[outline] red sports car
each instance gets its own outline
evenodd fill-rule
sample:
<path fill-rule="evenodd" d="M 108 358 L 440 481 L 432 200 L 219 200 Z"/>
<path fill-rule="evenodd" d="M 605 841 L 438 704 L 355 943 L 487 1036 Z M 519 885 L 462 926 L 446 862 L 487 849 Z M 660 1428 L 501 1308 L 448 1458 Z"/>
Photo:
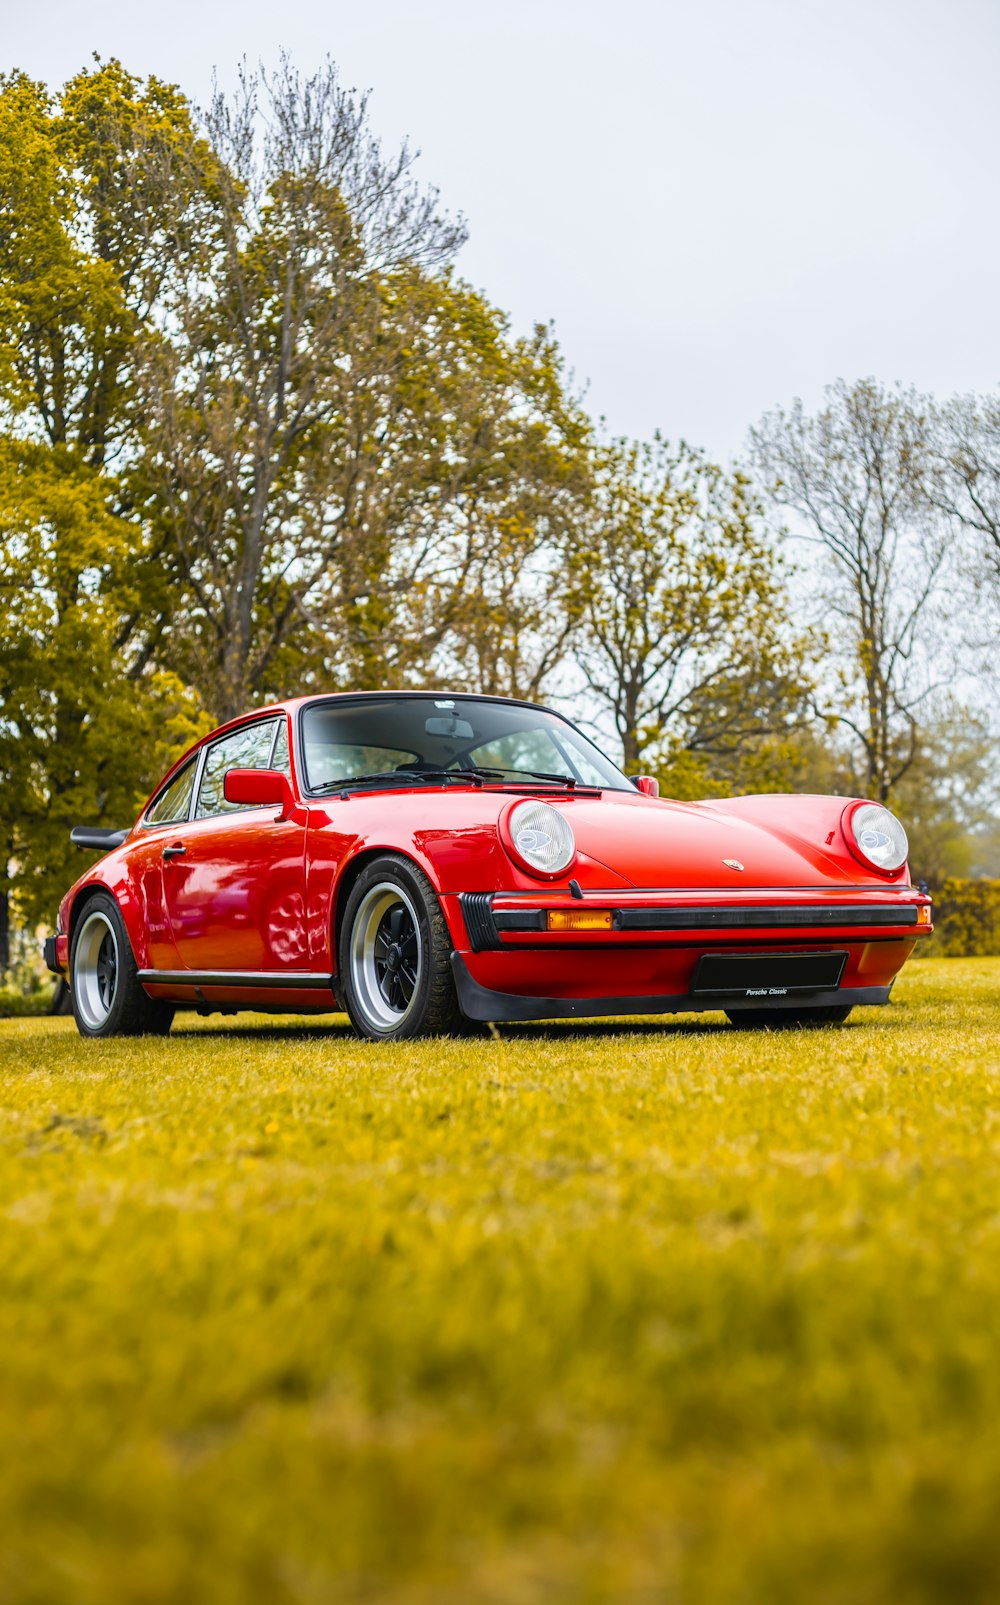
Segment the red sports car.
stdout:
<path fill-rule="evenodd" d="M 757 796 L 684 804 L 657 798 L 655 781 L 627 779 L 571 722 L 552 710 L 510 699 L 428 692 L 312 696 L 250 713 L 206 736 L 169 771 L 130 831 L 76 827 L 73 840 L 106 853 L 66 894 L 45 957 L 69 981 L 78 1029 L 93 1037 L 168 1031 L 176 1008 L 316 1012 L 345 1008 L 359 1033 L 380 1040 L 456 1031 L 466 1023 L 722 1009 L 739 1026 L 843 1021 L 855 1004 L 885 1004 L 896 974 L 931 923 L 931 899 L 908 883 L 906 832 L 886 808 L 872 802 L 822 796 Z"/>

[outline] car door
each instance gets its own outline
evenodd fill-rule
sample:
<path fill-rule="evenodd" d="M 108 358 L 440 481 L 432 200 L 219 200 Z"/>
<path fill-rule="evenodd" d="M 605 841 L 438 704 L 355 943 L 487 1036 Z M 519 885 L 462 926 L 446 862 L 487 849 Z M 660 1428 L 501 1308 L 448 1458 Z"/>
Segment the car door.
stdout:
<path fill-rule="evenodd" d="M 179 967 L 180 957 L 174 943 L 171 925 L 164 901 L 163 870 L 163 849 L 187 823 L 191 815 L 201 756 L 196 753 L 153 799 L 142 821 L 141 834 L 129 844 L 129 871 L 134 884 L 146 942 L 146 964 L 153 970 L 174 971 Z"/>
<path fill-rule="evenodd" d="M 280 767 L 288 774 L 286 717 L 245 724 L 203 748 L 192 819 L 166 835 L 161 856 L 163 896 L 174 944 L 185 969 L 206 974 L 274 974 L 307 970 L 304 906 L 305 811 L 279 821 L 274 806 L 258 807 L 227 803 L 223 780 L 228 769 Z"/>

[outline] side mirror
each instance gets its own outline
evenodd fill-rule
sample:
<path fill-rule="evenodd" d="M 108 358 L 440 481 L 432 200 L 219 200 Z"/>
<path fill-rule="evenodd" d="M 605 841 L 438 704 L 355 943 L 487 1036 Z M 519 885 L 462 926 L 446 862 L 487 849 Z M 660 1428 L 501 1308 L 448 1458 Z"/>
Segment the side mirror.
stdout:
<path fill-rule="evenodd" d="M 226 771 L 224 778 L 224 797 L 230 803 L 257 806 L 276 806 L 280 808 L 279 819 L 285 819 L 294 807 L 294 798 L 289 780 L 285 774 L 276 770 L 247 768 L 243 769 L 236 768 Z"/>
<path fill-rule="evenodd" d="M 634 783 L 637 789 L 641 794 L 655 798 L 659 796 L 659 782 L 655 777 L 646 775 L 641 775 L 636 777 Z"/>

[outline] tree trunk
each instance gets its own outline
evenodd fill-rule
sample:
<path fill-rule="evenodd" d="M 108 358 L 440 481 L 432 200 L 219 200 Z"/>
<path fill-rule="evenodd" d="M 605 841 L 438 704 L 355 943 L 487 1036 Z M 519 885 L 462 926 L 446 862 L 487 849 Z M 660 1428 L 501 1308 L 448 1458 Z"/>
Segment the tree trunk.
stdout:
<path fill-rule="evenodd" d="M 10 967 L 10 895 L 9 884 L 5 878 L 0 883 L 0 981 L 5 977 Z"/>

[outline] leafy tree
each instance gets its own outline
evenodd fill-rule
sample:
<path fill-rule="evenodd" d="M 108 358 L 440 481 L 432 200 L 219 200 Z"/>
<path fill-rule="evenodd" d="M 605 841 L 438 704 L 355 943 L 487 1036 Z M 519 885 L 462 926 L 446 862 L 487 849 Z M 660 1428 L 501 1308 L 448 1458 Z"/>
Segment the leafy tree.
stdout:
<path fill-rule="evenodd" d="M 0 822 L 8 857 L 17 867 L 16 879 L 4 889 L 16 893 L 18 911 L 30 923 L 51 918 L 59 897 L 80 867 L 68 840 L 68 825 L 78 819 L 128 823 L 168 759 L 204 727 L 179 681 L 168 672 L 147 667 L 136 677 L 118 642 L 122 601 L 104 585 L 109 572 L 128 557 L 132 536 L 125 522 L 108 512 L 102 480 L 66 452 L 54 452 L 40 443 L 0 443 L 0 611 L 5 620 L 0 656 Z"/>
<path fill-rule="evenodd" d="M 835 715 L 856 738 L 864 758 L 864 791 L 881 801 L 887 799 L 915 761 L 921 745 L 921 711 L 932 685 L 922 634 L 941 576 L 948 544 L 928 497 L 928 420 L 920 399 L 912 392 L 884 389 L 871 379 L 848 386 L 842 381 L 828 388 L 826 405 L 814 418 L 806 415 L 800 401 L 765 416 L 751 434 L 756 460 L 776 504 L 797 515 L 796 533 L 821 549 L 825 562 L 817 577 L 832 650 L 841 652 L 843 697 L 836 695 Z"/>
<path fill-rule="evenodd" d="M 965 620 L 965 648 L 973 648 L 973 656 L 988 673 L 996 672 L 997 607 L 1000 602 L 1000 394 L 960 396 L 941 406 L 929 402 L 931 464 L 928 480 L 928 498 L 946 521 L 957 549 L 957 571 L 967 605 Z"/>
<path fill-rule="evenodd" d="M 213 225 L 203 237 L 201 262 L 178 291 L 169 325 L 147 351 L 141 378 L 145 422 L 143 463 L 137 479 L 147 518 L 175 554 L 190 603 L 169 644 L 170 655 L 221 719 L 286 682 L 290 663 L 307 662 L 321 635 L 332 572 L 362 546 L 364 564 L 380 561 L 386 521 L 371 523 L 372 502 L 398 506 L 427 475 L 427 441 L 413 431 L 406 384 L 407 341 L 427 271 L 447 261 L 463 237 L 463 228 L 440 215 L 435 195 L 415 185 L 407 148 L 388 159 L 368 128 L 366 102 L 341 87 L 332 64 L 305 80 L 286 61 L 278 75 L 244 75 L 234 99 L 216 96 L 204 123 L 218 166 L 208 174 Z"/>
<path fill-rule="evenodd" d="M 497 694 L 536 697 L 565 659 L 580 612 L 568 583 L 590 483 L 589 423 L 565 390 L 560 355 L 550 331 L 540 327 L 525 339 L 511 339 L 506 318 L 465 286 L 440 281 L 426 287 L 432 306 L 410 342 L 405 382 L 421 396 L 410 423 L 414 439 L 425 439 L 429 476 L 402 505 L 387 505 L 380 521 L 387 534 L 383 577 L 367 572 L 368 603 L 379 609 L 380 627 L 366 637 L 364 662 L 348 672 L 375 672 L 376 682 L 436 679 Z M 336 634 L 342 639 L 357 639 L 351 627 Z M 396 483 L 413 482 L 404 470 Z"/>
<path fill-rule="evenodd" d="M 0 757 L 4 796 L 0 933 L 6 927 L 13 866 L 25 917 L 52 916 L 56 887 L 66 884 L 67 826 L 82 808 L 91 817 L 114 817 L 126 802 L 116 772 L 143 775 L 159 743 L 165 682 L 149 670 L 157 633 L 148 620 L 164 613 L 164 570 L 150 561 L 143 531 L 132 519 L 118 470 L 128 455 L 132 431 L 132 356 L 138 335 L 181 273 L 192 230 L 192 193 L 177 176 L 190 171 L 201 150 L 179 92 L 152 79 L 144 86 L 113 61 L 76 76 L 57 99 L 19 72 L 0 79 L 0 582 L 5 610 Z M 134 778 L 128 790 L 128 811 L 134 806 Z"/>
<path fill-rule="evenodd" d="M 681 794 L 704 793 L 714 774 L 746 764 L 768 739 L 779 739 L 805 715 L 809 688 L 804 665 L 805 646 L 790 630 L 782 559 L 763 534 L 759 505 L 743 473 L 728 474 L 683 443 L 675 448 L 658 436 L 649 445 L 619 440 L 597 453 L 591 522 L 574 560 L 586 601 L 576 654 L 595 702 L 609 711 L 622 746 L 626 769 L 654 764 Z"/>

